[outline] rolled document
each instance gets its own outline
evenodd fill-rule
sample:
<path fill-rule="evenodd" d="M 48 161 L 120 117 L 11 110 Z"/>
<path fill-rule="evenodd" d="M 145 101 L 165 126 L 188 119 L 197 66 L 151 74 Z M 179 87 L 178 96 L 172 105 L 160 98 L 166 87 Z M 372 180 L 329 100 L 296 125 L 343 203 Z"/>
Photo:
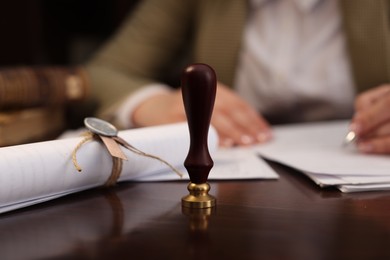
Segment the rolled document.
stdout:
<path fill-rule="evenodd" d="M 112 163 L 112 158 L 103 144 L 97 141 L 90 141 L 82 145 L 77 152 L 77 161 L 83 171 L 78 172 L 72 161 L 72 154 L 77 145 L 82 141 L 83 137 L 75 138 L 0 148 L 0 213 L 20 208 L 91 188 L 104 185 L 111 173 Z M 189 148 L 189 137 L 187 123 L 176 124 L 122 131 L 118 135 L 143 152 L 157 156 L 176 167 L 182 167 Z M 162 175 L 171 170 L 168 166 L 157 160 L 136 154 L 126 149 L 122 149 L 129 161 L 124 161 L 122 171 L 118 181 L 129 181 L 161 173 Z M 218 141 L 216 132 L 211 127 L 209 135 L 209 146 L 211 152 L 216 150 Z"/>

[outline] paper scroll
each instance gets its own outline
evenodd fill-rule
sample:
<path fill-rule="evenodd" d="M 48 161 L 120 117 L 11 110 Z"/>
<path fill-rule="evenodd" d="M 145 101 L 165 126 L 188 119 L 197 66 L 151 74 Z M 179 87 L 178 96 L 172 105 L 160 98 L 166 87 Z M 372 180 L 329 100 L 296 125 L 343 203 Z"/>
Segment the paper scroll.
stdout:
<path fill-rule="evenodd" d="M 77 152 L 77 161 L 82 168 L 82 172 L 78 172 L 72 162 L 72 152 L 83 137 L 75 138 L 0 148 L 0 213 L 52 199 L 68 194 L 103 185 L 111 173 L 112 159 L 101 142 L 93 141 L 85 143 Z M 181 167 L 188 152 L 189 138 L 187 123 L 176 124 L 123 131 L 118 135 L 134 146 L 143 151 L 159 157 L 177 167 Z M 129 161 L 124 161 L 121 175 L 118 181 L 133 180 L 171 171 L 168 166 L 157 160 L 137 155 L 128 150 L 122 149 Z M 211 152 L 216 150 L 217 144 L 217 134 L 212 128 L 209 135 L 209 146 Z"/>

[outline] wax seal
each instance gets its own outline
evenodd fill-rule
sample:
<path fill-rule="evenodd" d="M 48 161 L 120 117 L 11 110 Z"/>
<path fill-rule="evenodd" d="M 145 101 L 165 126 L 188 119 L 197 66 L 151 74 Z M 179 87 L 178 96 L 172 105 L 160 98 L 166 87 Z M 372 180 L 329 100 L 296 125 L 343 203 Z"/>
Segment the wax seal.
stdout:
<path fill-rule="evenodd" d="M 81 167 L 77 164 L 76 153 L 77 151 L 83 143 L 95 137 L 101 139 L 110 154 L 113 158 L 114 165 L 118 165 L 112 169 L 117 168 L 120 170 L 114 170 L 110 178 L 106 184 L 107 186 L 111 186 L 116 183 L 116 181 L 120 175 L 120 171 L 122 167 L 122 160 L 128 160 L 127 156 L 123 152 L 120 147 L 122 146 L 128 150 L 138 155 L 155 159 L 165 164 L 181 177 L 182 177 L 182 173 L 169 163 L 161 158 L 157 156 L 143 152 L 132 145 L 118 135 L 118 131 L 115 126 L 103 120 L 96 118 L 92 117 L 88 117 L 84 119 L 84 123 L 90 134 L 86 136 L 75 149 L 72 155 L 72 158 L 75 166 L 78 171 L 81 171 Z"/>
<path fill-rule="evenodd" d="M 115 126 L 103 120 L 96 118 L 92 117 L 88 117 L 84 119 L 84 124 L 87 128 L 89 130 L 93 133 L 99 135 L 110 137 L 114 137 L 118 135 L 118 131 Z"/>

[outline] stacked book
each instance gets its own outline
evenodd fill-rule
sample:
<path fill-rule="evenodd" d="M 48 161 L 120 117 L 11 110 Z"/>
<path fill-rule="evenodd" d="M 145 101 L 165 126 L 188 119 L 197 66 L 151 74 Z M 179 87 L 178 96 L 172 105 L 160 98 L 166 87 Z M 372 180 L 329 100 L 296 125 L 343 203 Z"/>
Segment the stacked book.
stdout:
<path fill-rule="evenodd" d="M 89 94 L 89 84 L 86 72 L 82 67 L 53 67 L 16 67 L 0 69 L 0 146 L 6 146 L 45 140 L 55 137 L 64 130 L 66 126 L 65 113 L 66 107 L 86 100 Z"/>

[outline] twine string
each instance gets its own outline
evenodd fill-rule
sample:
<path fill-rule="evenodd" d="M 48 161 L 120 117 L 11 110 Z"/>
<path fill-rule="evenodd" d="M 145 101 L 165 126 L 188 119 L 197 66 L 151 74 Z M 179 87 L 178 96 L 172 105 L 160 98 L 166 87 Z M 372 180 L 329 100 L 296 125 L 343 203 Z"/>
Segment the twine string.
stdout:
<path fill-rule="evenodd" d="M 74 166 L 79 173 L 80 171 L 81 173 L 82 169 L 78 163 L 76 153 L 77 155 L 77 151 L 81 148 L 81 146 L 87 142 L 92 140 L 93 138 L 94 140 L 94 134 L 88 131 L 88 132 L 83 133 L 84 138 L 77 144 L 72 153 L 72 161 Z"/>
<path fill-rule="evenodd" d="M 116 143 L 121 145 L 132 152 L 138 155 L 150 158 L 157 160 L 161 162 L 170 168 L 175 173 L 182 178 L 183 174 L 176 168 L 168 162 L 160 157 L 150 154 L 144 152 L 136 148 L 132 145 L 119 136 L 111 137 Z M 111 186 L 115 185 L 121 174 L 123 166 L 123 160 L 110 154 L 112 156 L 112 160 L 113 164 L 112 169 L 110 176 L 104 185 L 105 186 Z M 85 143 L 94 139 L 101 140 L 101 138 L 96 137 L 100 136 L 89 131 L 83 134 L 84 138 L 77 144 L 72 153 L 72 161 L 74 166 L 80 173 L 82 170 L 77 160 L 77 153 L 80 149 Z"/>
<path fill-rule="evenodd" d="M 138 149 L 130 144 L 122 138 L 118 136 L 112 138 L 117 141 L 117 142 L 132 152 L 141 156 L 148 157 L 157 160 L 161 162 L 167 166 L 181 178 L 183 177 L 183 174 L 175 167 L 165 160 L 157 156 L 150 154 L 144 152 Z"/>

